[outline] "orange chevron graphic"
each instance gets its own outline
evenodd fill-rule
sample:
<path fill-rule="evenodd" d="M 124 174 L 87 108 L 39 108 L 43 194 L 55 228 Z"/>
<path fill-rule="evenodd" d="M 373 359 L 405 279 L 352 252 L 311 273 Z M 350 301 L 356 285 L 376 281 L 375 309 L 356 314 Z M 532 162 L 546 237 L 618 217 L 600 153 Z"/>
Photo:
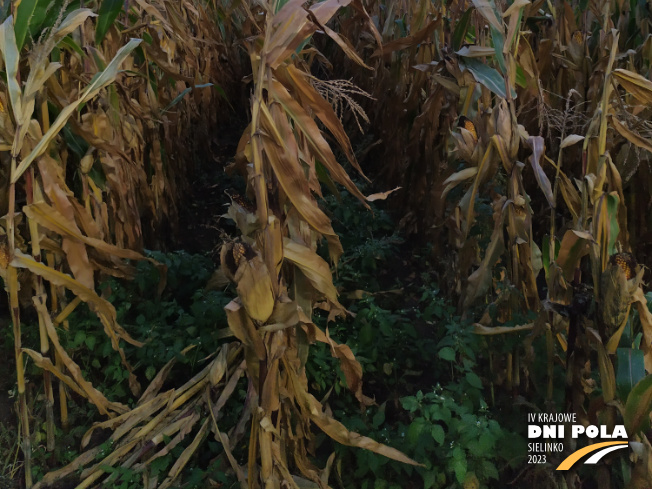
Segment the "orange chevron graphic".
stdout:
<path fill-rule="evenodd" d="M 590 453 L 601 449 L 605 447 L 619 445 L 627 446 L 629 442 L 623 441 L 614 441 L 610 442 L 604 442 L 591 445 L 578 450 L 570 455 L 558 466 L 556 470 L 567 470 L 571 468 L 577 461 L 586 455 Z"/>

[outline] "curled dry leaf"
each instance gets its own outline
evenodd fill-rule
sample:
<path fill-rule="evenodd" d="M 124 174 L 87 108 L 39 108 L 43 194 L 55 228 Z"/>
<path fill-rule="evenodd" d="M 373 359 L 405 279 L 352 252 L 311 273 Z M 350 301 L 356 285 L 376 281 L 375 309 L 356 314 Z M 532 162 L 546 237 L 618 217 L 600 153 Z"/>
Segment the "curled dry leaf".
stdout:
<path fill-rule="evenodd" d="M 494 228 L 490 242 L 485 252 L 485 255 L 480 265 L 468 278 L 468 284 L 464 301 L 464 307 L 469 307 L 477 299 L 486 293 L 489 289 L 491 285 L 493 267 L 499 259 L 505 248 L 503 228 L 506 216 L 505 207 L 502 201 L 496 204 L 497 209 L 494 214 Z"/>
<path fill-rule="evenodd" d="M 411 465 L 418 466 L 423 466 L 407 456 L 400 451 L 377 442 L 369 438 L 350 431 L 342 424 L 323 412 L 323 408 L 316 398 L 307 392 L 302 382 L 300 382 L 295 373 L 289 370 L 289 375 L 291 383 L 299 405 L 304 415 L 306 415 L 323 431 L 334 440 L 342 444 L 366 449 L 397 461 Z"/>
<path fill-rule="evenodd" d="M 315 252 L 306 246 L 296 242 L 288 238 L 283 239 L 284 258 L 298 266 L 314 288 L 325 296 L 332 303 L 340 307 L 337 297 L 337 291 L 332 281 L 332 277 L 330 267 L 326 261 Z"/>
<path fill-rule="evenodd" d="M 610 119 L 614 127 L 618 133 L 630 142 L 641 148 L 646 150 L 652 153 L 652 141 L 651 141 L 632 131 L 617 119 L 613 116 L 611 116 Z"/>
<path fill-rule="evenodd" d="M 15 254 L 11 262 L 12 266 L 18 268 L 25 268 L 54 284 L 65 287 L 73 292 L 76 296 L 81 298 L 84 302 L 88 303 L 90 308 L 96 312 L 109 332 L 109 336 L 113 338 L 117 337 L 122 339 L 135 346 L 141 347 L 144 343 L 134 340 L 117 322 L 117 315 L 115 309 L 112 304 L 98 296 L 94 291 L 86 287 L 68 275 L 53 269 L 40 262 L 36 262 L 31 256 L 26 255 L 15 249 Z M 117 351 L 117 341 L 113 346 Z"/>
<path fill-rule="evenodd" d="M 272 286 L 271 278 L 267 267 L 260 256 L 256 255 L 254 258 L 241 260 L 236 273 L 235 278 L 238 294 L 241 299 L 249 317 L 264 324 L 271 315 L 274 308 L 275 299 Z"/>
<path fill-rule="evenodd" d="M 573 278 L 576 269 L 579 265 L 581 258 L 589 253 L 589 243 L 594 242 L 593 236 L 589 233 L 575 230 L 568 230 L 564 235 L 561 242 L 559 251 L 556 262 L 561 268 L 565 279 L 570 282 Z"/>
<path fill-rule="evenodd" d="M 615 69 L 612 74 L 619 82 L 624 87 L 626 91 L 632 95 L 641 102 L 645 104 L 652 104 L 652 82 L 637 73 L 623 69 Z"/>
<path fill-rule="evenodd" d="M 533 154 L 529 159 L 534 171 L 536 179 L 550 206 L 554 208 L 556 205 L 554 201 L 553 193 L 551 184 L 541 165 L 541 160 L 545 150 L 545 145 L 543 137 L 539 136 L 530 136 L 527 140 L 527 144 L 532 148 Z"/>
<path fill-rule="evenodd" d="M 565 148 L 573 145 L 585 139 L 585 137 L 580 135 L 574 134 L 572 134 L 564 138 L 560 145 L 560 148 Z"/>
<path fill-rule="evenodd" d="M 398 187 L 388 191 L 377 193 L 372 194 L 366 197 L 367 202 L 372 202 L 378 200 L 385 200 L 389 195 L 398 190 L 402 188 L 403 187 L 398 186 Z"/>

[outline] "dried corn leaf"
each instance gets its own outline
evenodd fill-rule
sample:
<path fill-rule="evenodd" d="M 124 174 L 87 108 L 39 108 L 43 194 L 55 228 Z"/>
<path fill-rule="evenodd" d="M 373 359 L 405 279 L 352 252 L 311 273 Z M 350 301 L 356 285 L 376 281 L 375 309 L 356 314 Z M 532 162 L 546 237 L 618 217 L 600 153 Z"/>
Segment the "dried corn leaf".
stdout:
<path fill-rule="evenodd" d="M 540 188 L 543 192 L 550 206 L 554 209 L 555 205 L 551 184 L 547 176 L 541 166 L 541 159 L 545 150 L 545 145 L 543 137 L 539 136 L 532 136 L 527 139 L 527 143 L 532 149 L 533 153 L 529 160 L 534 170 L 535 176 Z"/>
<path fill-rule="evenodd" d="M 82 388 L 70 377 L 62 372 L 54 365 L 50 359 L 30 349 L 23 348 L 22 351 L 30 356 L 30 357 L 39 368 L 46 370 L 54 374 L 54 375 L 71 389 L 79 395 L 83 397 L 87 397 Z"/>
<path fill-rule="evenodd" d="M 395 449 L 379 443 L 369 438 L 350 431 L 342 424 L 323 412 L 322 405 L 310 394 L 306 391 L 305 387 L 292 370 L 288 369 L 289 377 L 296 399 L 304 415 L 309 416 L 312 421 L 323 431 L 336 442 L 346 445 L 365 449 L 403 463 L 416 466 L 422 466 L 420 464 L 399 451 Z"/>
<path fill-rule="evenodd" d="M 33 219 L 45 228 L 57 233 L 64 237 L 68 237 L 86 244 L 105 254 L 108 257 L 114 256 L 120 258 L 134 260 L 147 260 L 156 264 L 156 262 L 135 251 L 119 247 L 105 242 L 99 239 L 83 235 L 75 223 L 66 218 L 58 211 L 44 202 L 40 202 L 23 207 L 23 211 L 27 217 Z"/>
<path fill-rule="evenodd" d="M 652 152 L 652 141 L 649 140 L 632 131 L 628 128 L 615 117 L 611 115 L 610 119 L 614 127 L 618 133 L 630 142 L 637 146 L 650 152 Z"/>
<path fill-rule="evenodd" d="M 141 39 L 131 39 L 127 44 L 120 49 L 112 60 L 103 71 L 96 75 L 91 83 L 86 87 L 81 96 L 74 102 L 63 108 L 56 119 L 28 156 L 24 158 L 11 175 L 11 183 L 16 183 L 20 177 L 24 172 L 37 157 L 44 153 L 51 142 L 63 127 L 76 110 L 78 106 L 94 97 L 101 89 L 112 82 L 118 74 L 118 70 L 120 66 L 129 55 L 140 43 Z"/>
<path fill-rule="evenodd" d="M 564 235 L 561 242 L 559 251 L 556 262 L 563 271 L 564 277 L 569 282 L 573 279 L 575 271 L 579 265 L 581 258 L 589 253 L 589 243 L 594 242 L 593 237 L 590 233 L 573 230 L 568 230 Z"/>
<path fill-rule="evenodd" d="M 276 119 L 263 118 L 263 124 L 271 134 L 278 130 L 285 142 L 281 145 L 267 138 L 263 139 L 263 147 L 266 154 L 283 190 L 302 217 L 317 231 L 326 237 L 341 255 L 341 245 L 330 223 L 329 219 L 319 207 L 316 201 L 312 196 L 306 180 L 303 174 L 299 163 L 298 148 L 292 132 L 284 115 L 272 107 Z M 304 110 L 296 104 L 299 109 Z"/>
<path fill-rule="evenodd" d="M 284 238 L 283 242 L 284 258 L 298 266 L 310 282 L 313 287 L 327 297 L 330 302 L 341 308 L 337 298 L 337 291 L 332 281 L 332 275 L 328 263 L 308 247 L 288 238 Z"/>
<path fill-rule="evenodd" d="M 86 397 L 96 406 L 101 414 L 112 416 L 116 413 L 123 413 L 129 409 L 122 404 L 109 401 L 105 396 L 84 379 L 80 368 L 70 357 L 60 343 L 49 313 L 45 304 L 45 299 L 36 295 L 33 299 L 34 304 L 40 319 L 55 350 L 75 381 L 84 392 Z"/>
<path fill-rule="evenodd" d="M 206 435 L 208 430 L 210 420 L 206 419 L 195 437 L 188 447 L 186 447 L 180 456 L 179 456 L 170 470 L 166 478 L 159 487 L 159 489 L 165 489 L 171 485 L 176 479 L 185 465 L 186 465 L 201 443 Z"/>
<path fill-rule="evenodd" d="M 338 143 L 345 153 L 348 160 L 359 173 L 364 177 L 362 170 L 359 165 L 355 156 L 350 140 L 342 123 L 336 114 L 331 104 L 324 99 L 309 81 L 309 76 L 291 64 L 284 70 L 279 70 L 277 75 L 282 81 L 286 72 L 292 87 L 296 89 L 298 98 L 304 106 L 309 108 L 335 137 Z M 348 185 L 349 181 L 342 175 L 339 174 L 334 177 L 356 196 L 360 197 L 355 186 Z"/>
<path fill-rule="evenodd" d="M 90 306 L 100 317 L 104 324 L 109 330 L 109 336 L 116 336 L 136 346 L 142 347 L 143 343 L 137 341 L 132 338 L 116 323 L 116 311 L 112 304 L 98 296 L 94 291 L 86 287 L 68 275 L 53 269 L 40 262 L 36 262 L 32 257 L 17 250 L 10 264 L 14 267 L 28 269 L 33 273 L 42 277 L 55 285 L 66 287 L 74 293 Z"/>
<path fill-rule="evenodd" d="M 259 361 L 266 359 L 266 350 L 260 334 L 256 329 L 252 321 L 247 315 L 245 310 L 240 303 L 235 300 L 225 306 L 229 327 L 237 338 L 254 351 Z"/>
<path fill-rule="evenodd" d="M 616 69 L 611 73 L 619 82 L 625 90 L 641 102 L 645 104 L 652 104 L 652 83 L 651 81 L 636 73 L 625 69 Z"/>
<path fill-rule="evenodd" d="M 315 155 L 328 170 L 334 180 L 347 188 L 351 193 L 364 202 L 364 196 L 357 188 L 348 175 L 337 161 L 332 150 L 315 122 L 305 109 L 292 97 L 288 91 L 281 83 L 272 81 L 270 88 L 271 93 L 274 98 L 283 108 L 286 113 L 294 122 L 296 126 L 306 138 L 310 147 Z"/>
<path fill-rule="evenodd" d="M 257 255 L 251 259 L 245 259 L 241 260 L 236 273 L 235 278 L 238 294 L 249 317 L 261 323 L 265 323 L 272 313 L 274 308 L 275 298 L 273 292 L 272 281 L 267 267 L 260 256 Z"/>
<path fill-rule="evenodd" d="M 573 145 L 579 142 L 584 140 L 585 138 L 584 136 L 575 134 L 572 134 L 564 138 L 560 145 L 560 149 L 562 149 Z"/>
<path fill-rule="evenodd" d="M 468 284 L 464 299 L 464 307 L 468 307 L 476 300 L 488 292 L 491 285 L 493 267 L 497 262 L 505 249 L 504 236 L 504 226 L 506 211 L 501 201 L 495 204 L 494 219 L 494 228 L 489 245 L 488 245 L 483 259 L 480 265 L 468 278 Z"/>

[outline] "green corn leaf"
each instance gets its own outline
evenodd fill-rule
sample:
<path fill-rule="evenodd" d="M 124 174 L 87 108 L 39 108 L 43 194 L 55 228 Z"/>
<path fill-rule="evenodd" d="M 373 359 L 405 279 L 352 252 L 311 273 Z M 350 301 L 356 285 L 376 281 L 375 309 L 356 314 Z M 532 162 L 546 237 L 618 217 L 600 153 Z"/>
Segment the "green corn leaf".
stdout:
<path fill-rule="evenodd" d="M 95 36 L 95 41 L 96 45 L 101 44 L 111 26 L 112 26 L 123 7 L 123 3 L 122 0 L 103 0 L 98 13 L 98 17 Z"/>

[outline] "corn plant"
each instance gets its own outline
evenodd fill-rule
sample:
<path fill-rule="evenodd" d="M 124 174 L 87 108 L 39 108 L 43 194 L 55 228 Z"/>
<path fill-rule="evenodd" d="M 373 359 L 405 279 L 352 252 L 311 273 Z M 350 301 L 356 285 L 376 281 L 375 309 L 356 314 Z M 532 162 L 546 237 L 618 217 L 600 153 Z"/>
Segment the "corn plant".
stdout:
<path fill-rule="evenodd" d="M 650 329 L 648 308 L 641 286 L 642 273 L 631 253 L 645 251 L 639 233 L 648 234 L 640 199 L 647 178 L 650 149 L 649 115 L 650 23 L 638 6 L 617 10 L 608 2 L 498 2 L 479 0 L 468 4 L 436 5 L 429 2 L 370 2 L 366 7 L 377 23 L 381 41 L 363 33 L 364 17 L 353 10 L 340 22 L 340 31 L 356 41 L 357 50 L 369 54 L 365 62 L 377 69 L 377 76 L 366 79 L 354 65 L 337 62 L 378 100 L 370 111 L 372 130 L 378 139 L 368 149 L 371 154 L 381 154 L 387 163 L 377 174 L 386 181 L 401 181 L 409 190 L 401 201 L 405 231 L 430 235 L 436 253 L 452 255 L 452 262 L 444 261 L 440 269 L 465 312 L 483 306 L 475 328 L 480 335 L 532 332 L 523 344 L 498 361 L 494 353 L 491 381 L 502 382 L 509 392 L 527 393 L 535 380 L 530 378 L 534 341 L 546 344 L 548 372 L 544 396 L 552 403 L 554 364 L 562 357 L 567 379 L 566 407 L 586 416 L 588 397 L 618 404 L 634 437 L 642 442 L 639 422 L 650 409 L 643 377 L 650 372 Z M 636 366 L 631 385 L 641 382 L 628 398 L 618 398 L 614 354 L 619 356 L 619 369 Z M 640 319 L 641 344 L 618 348 L 634 305 Z M 600 374 L 600 386 L 592 386 L 582 369 L 594 354 L 599 360 L 589 367 Z M 618 412 L 608 407 L 598 413 L 613 420 Z M 443 243 L 443 230 L 448 230 L 448 243 Z M 523 320 L 532 311 L 538 319 Z"/>
<path fill-rule="evenodd" d="M 332 180 L 339 183 L 364 202 L 366 197 L 358 190 L 337 160 L 316 121 L 316 117 L 333 135 L 351 164 L 358 169 L 350 141 L 331 104 L 322 96 L 307 68 L 300 48 L 321 28 L 353 58 L 360 59 L 340 36 L 325 25 L 340 7 L 341 2 L 327 1 L 305 9 L 301 2 L 291 1 L 281 7 L 271 2 L 256 10 L 258 35 L 248 45 L 253 71 L 253 92 L 251 100 L 251 121 L 240 142 L 235 166 L 246 176 L 248 191 L 255 199 L 255 211 L 247 208 L 234 200 L 229 212 L 243 234 L 238 240 L 224 244 L 221 251 L 222 273 L 236 284 L 238 298 L 225 306 L 230 332 L 239 341 L 222 346 L 212 361 L 178 390 L 159 392 L 174 360 L 156 376 L 133 409 L 94 426 L 85 436 L 81 446 L 86 446 L 94 429 L 112 428 L 111 453 L 103 455 L 101 446 L 88 450 L 68 466 L 46 475 L 35 487 L 46 486 L 82 467 L 80 488 L 115 481 L 119 471 L 108 470 L 115 467 L 142 475 L 144 487 L 170 488 L 209 433 L 220 443 L 242 487 L 296 487 L 301 477 L 327 487 L 333 456 L 325 468 L 319 470 L 309 459 L 313 424 L 339 443 L 364 448 L 412 465 L 417 463 L 398 451 L 352 432 L 330 416 L 308 390 L 305 366 L 309 344 L 315 341 L 329 344 L 333 355 L 340 360 L 348 385 L 362 405 L 373 402 L 362 394 L 361 368 L 347 345 L 338 344 L 310 320 L 316 303 L 332 316 L 346 314 L 337 297 L 328 262 L 316 253 L 318 240 L 326 239 L 331 259 L 336 262 L 342 251 L 340 241 L 312 193 L 322 194 L 315 165 L 323 165 Z M 247 375 L 248 394 L 241 420 L 233 427 L 220 427 L 221 411 L 243 375 Z M 166 454 L 192 432 L 194 436 L 162 480 L 148 469 L 153 461 Z M 232 448 L 242 440 L 246 425 L 250 425 L 248 463 L 242 468 L 232 453 Z M 385 198 L 386 193 L 368 199 Z M 171 441 L 161 446 L 168 436 Z"/>
<path fill-rule="evenodd" d="M 190 6 L 139 4 L 141 16 L 157 17 L 161 31 L 145 32 L 146 23 L 132 27 L 116 22 L 122 5 L 105 1 L 97 16 L 91 9 L 69 9 L 68 2 L 51 10 L 39 2 L 24 2 L 1 24 L 1 46 L 6 83 L 2 82 L 0 125 L 3 188 L 7 189 L 0 204 L 3 213 L 0 270 L 8 294 L 13 327 L 20 421 L 26 485 L 32 487 L 29 415 L 25 395 L 24 364 L 28 356 L 44 373 L 47 449 L 54 450 L 54 399 L 52 376 L 59 380 L 60 420 L 67 428 L 67 389 L 91 401 L 100 413 L 112 417 L 127 410 L 126 406 L 110 401 L 84 378 L 79 367 L 60 344 L 57 327 L 70 328 L 67 317 L 83 301 L 96 313 L 130 374 L 130 386 L 135 394 L 141 389 L 120 345 L 121 340 L 140 346 L 117 322 L 115 308 L 95 292 L 95 278 L 100 272 L 129 278 L 134 269 L 126 260 L 141 260 L 144 256 L 128 248 L 140 248 L 144 240 L 140 209 L 143 203 L 150 208 L 153 224 L 176 221 L 176 183 L 183 185 L 185 179 L 175 177 L 176 163 L 165 160 L 161 136 L 154 121 L 160 118 L 176 118 L 187 130 L 165 128 L 169 137 L 184 138 L 198 119 L 179 116 L 171 110 L 197 85 L 204 86 L 200 70 L 207 74 L 218 69 L 211 56 L 203 56 L 195 77 L 183 76 L 184 62 L 173 68 L 170 63 L 189 49 L 199 52 L 192 42 L 216 42 L 216 28 L 199 20 L 194 39 L 176 50 L 174 38 L 180 38 L 183 24 L 170 25 L 162 11 L 180 17 Z M 38 317 L 40 347 L 38 351 L 22 345 L 21 308 L 34 307 Z M 89 19 L 97 17 L 96 44 L 85 53 L 80 47 L 90 41 Z M 145 34 L 146 42 L 126 36 L 129 32 Z M 141 70 L 140 76 L 127 76 L 120 69 Z M 73 175 L 67 175 L 69 158 L 76 164 Z M 174 158 L 178 150 L 171 149 L 166 156 Z M 72 292 L 74 299 L 68 303 L 66 291 Z M 176 76 L 178 85 L 165 83 Z M 213 100 L 212 92 L 202 98 L 207 101 Z"/>

